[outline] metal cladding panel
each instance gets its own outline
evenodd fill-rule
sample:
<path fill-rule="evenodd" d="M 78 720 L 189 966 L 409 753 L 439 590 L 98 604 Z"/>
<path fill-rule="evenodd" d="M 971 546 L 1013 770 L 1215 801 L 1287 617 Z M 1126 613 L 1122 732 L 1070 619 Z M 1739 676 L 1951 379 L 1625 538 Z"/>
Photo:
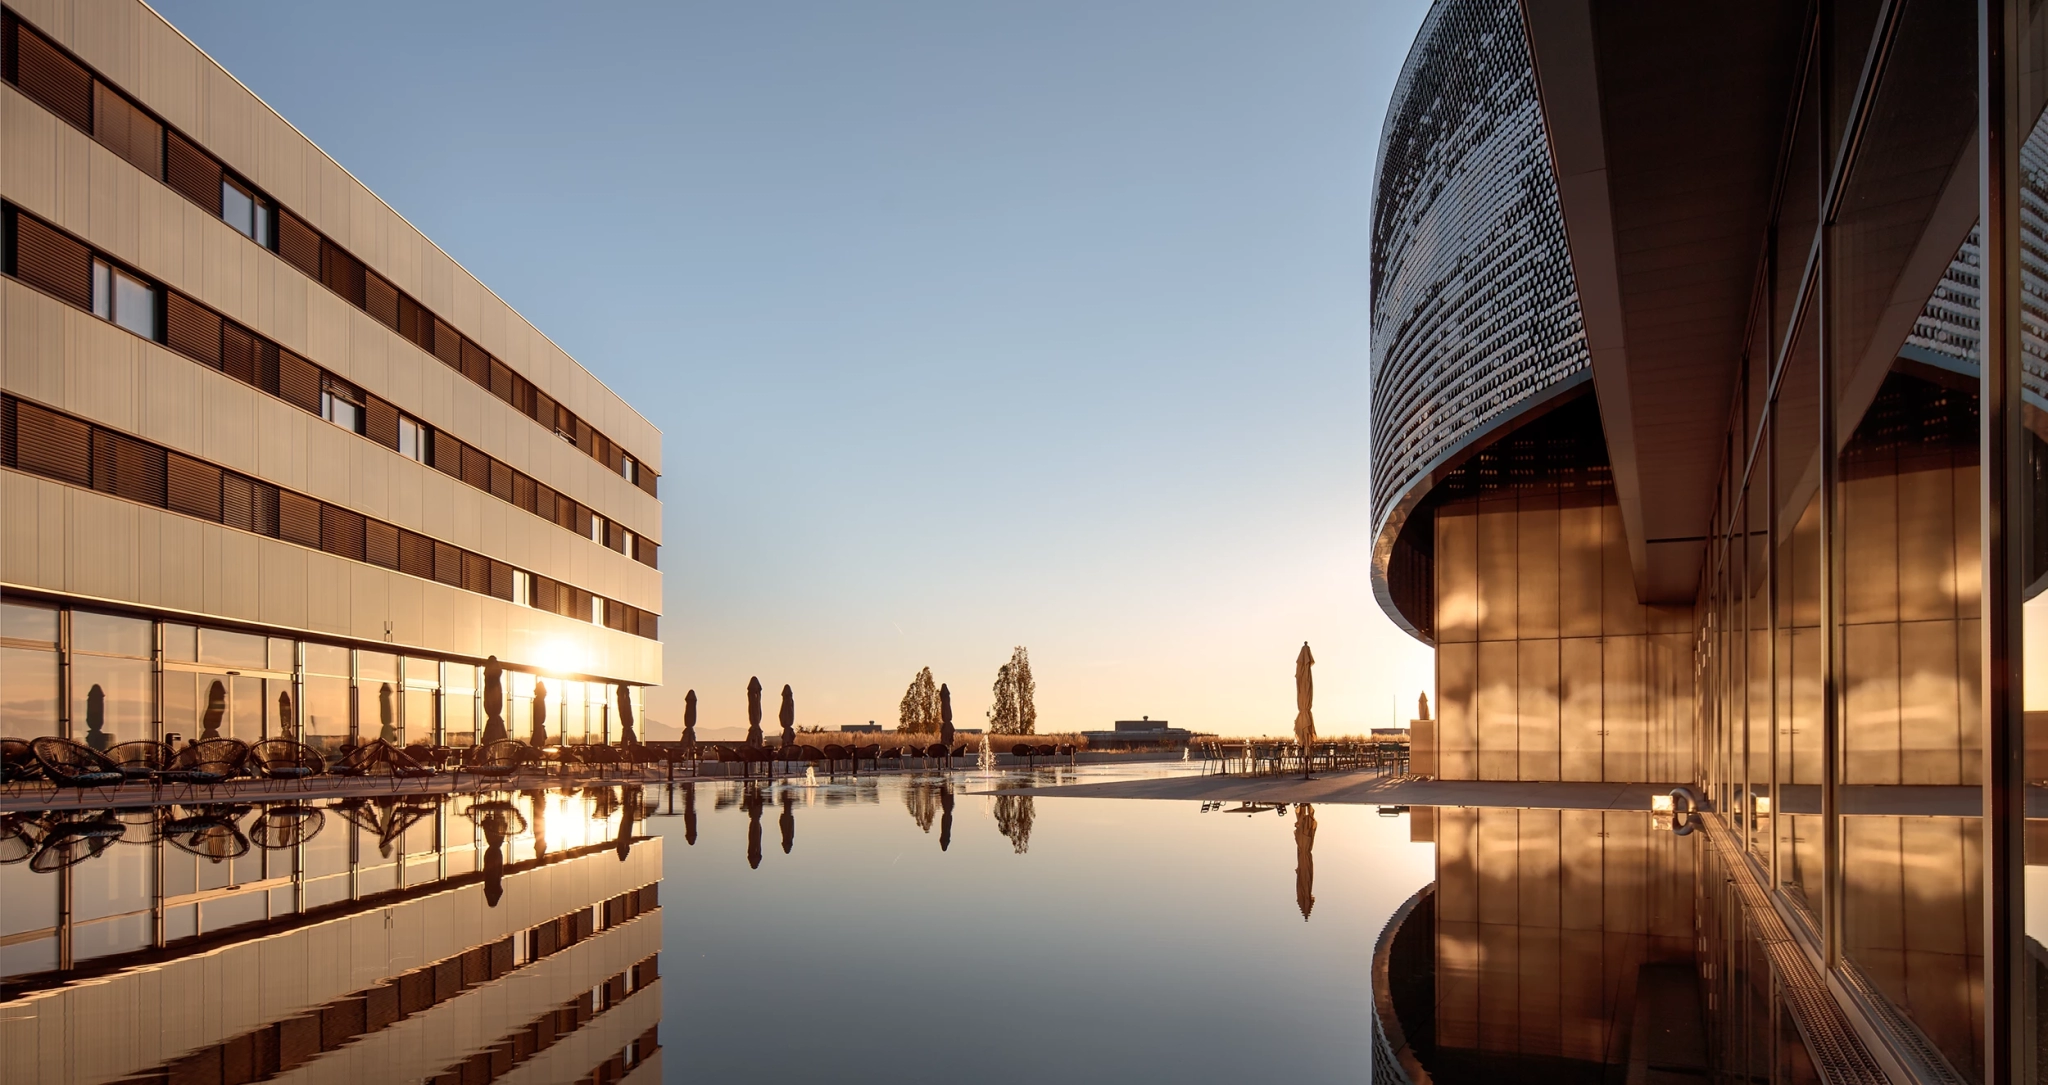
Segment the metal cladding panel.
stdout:
<path fill-rule="evenodd" d="M 95 83 L 94 134 L 97 140 L 153 178 L 162 177 L 162 154 L 164 131 L 161 125 L 120 94 L 102 83 Z"/>
<path fill-rule="evenodd" d="M 1382 536 L 1403 501 L 1419 496 L 1436 468 L 1557 386 L 1589 370 L 1589 357 L 1520 8 L 1511 0 L 1445 0 L 1432 7 L 1403 68 L 1384 123 L 1373 211 L 1371 401 L 1374 519 Z"/>

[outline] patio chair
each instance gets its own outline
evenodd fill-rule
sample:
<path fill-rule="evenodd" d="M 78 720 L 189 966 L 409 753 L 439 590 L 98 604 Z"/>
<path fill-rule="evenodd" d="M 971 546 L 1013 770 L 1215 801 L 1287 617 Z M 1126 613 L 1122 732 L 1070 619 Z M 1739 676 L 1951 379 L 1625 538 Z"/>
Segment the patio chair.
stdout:
<path fill-rule="evenodd" d="M 391 778 L 394 788 L 399 780 L 431 777 L 434 773 L 432 769 L 421 765 L 403 752 L 381 740 L 374 740 L 351 750 L 338 760 L 326 766 L 326 772 L 331 775 L 346 777 L 366 777 L 374 775 L 386 775 Z"/>
<path fill-rule="evenodd" d="M 249 754 L 248 744 L 236 739 L 211 739 L 189 744 L 177 752 L 166 770 L 158 773 L 156 778 L 165 783 L 186 785 L 188 797 L 196 787 L 205 786 L 211 789 L 243 773 Z"/>
<path fill-rule="evenodd" d="M 247 834 L 255 846 L 267 850 L 289 849 L 310 840 L 320 832 L 325 822 L 324 812 L 316 807 L 289 803 L 263 807 Z"/>
<path fill-rule="evenodd" d="M 91 817 L 62 820 L 51 826 L 29 862 L 30 871 L 41 874 L 53 873 L 99 855 L 126 834 L 126 826 L 114 819 L 109 811 Z"/>
<path fill-rule="evenodd" d="M 80 792 L 120 786 L 128 779 L 108 757 L 84 745 L 64 738 L 43 737 L 32 740 L 31 749 L 44 776 L 60 790 L 68 788 Z"/>
<path fill-rule="evenodd" d="M 107 758 L 112 761 L 129 781 L 155 783 L 158 775 L 168 769 L 173 755 L 167 745 L 162 742 L 143 740 L 116 744 L 106 751 Z"/>
<path fill-rule="evenodd" d="M 485 746 L 475 748 L 468 758 L 456 769 L 456 773 L 492 778 L 505 778 L 516 774 L 519 769 L 538 760 L 538 751 L 528 744 L 520 741 L 507 739 L 493 742 Z"/>
<path fill-rule="evenodd" d="M 41 768 L 34 756 L 30 741 L 18 738 L 0 738 L 0 784 L 8 785 L 44 780 Z"/>
<path fill-rule="evenodd" d="M 250 748 L 247 762 L 254 775 L 274 782 L 299 781 L 324 773 L 325 761 L 318 752 L 302 744 L 286 739 L 278 738 L 261 741 Z"/>

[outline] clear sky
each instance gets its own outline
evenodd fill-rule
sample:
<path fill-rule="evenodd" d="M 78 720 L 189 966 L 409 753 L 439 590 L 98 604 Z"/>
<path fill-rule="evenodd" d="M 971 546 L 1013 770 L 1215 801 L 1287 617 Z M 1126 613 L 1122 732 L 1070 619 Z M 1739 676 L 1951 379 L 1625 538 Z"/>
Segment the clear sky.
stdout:
<path fill-rule="evenodd" d="M 894 720 L 901 692 L 922 665 L 954 688 L 958 722 L 977 725 L 1013 644 L 1031 649 L 1042 730 L 1087 729 L 1142 715 L 1221 733 L 1284 732 L 1293 720 L 1293 661 L 1303 639 L 1315 649 L 1319 728 L 1327 734 L 1405 720 L 1431 677 L 1431 653 L 1387 622 L 1371 599 L 1368 436 L 1369 210 L 1378 133 L 1394 79 L 1427 5 L 1417 0 L 885 2 L 278 4 L 241 0 L 158 0 L 166 17 L 663 430 L 665 686 L 650 696 L 650 717 L 679 723 L 683 690 L 699 691 L 702 727 L 744 725 L 744 684 L 794 685 L 802 725 Z"/>

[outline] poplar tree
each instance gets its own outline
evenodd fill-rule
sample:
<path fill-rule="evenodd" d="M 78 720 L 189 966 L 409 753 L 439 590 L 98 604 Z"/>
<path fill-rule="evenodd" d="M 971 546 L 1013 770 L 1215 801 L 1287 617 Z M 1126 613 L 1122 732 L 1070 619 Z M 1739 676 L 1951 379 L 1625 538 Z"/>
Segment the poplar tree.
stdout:
<path fill-rule="evenodd" d="M 907 733 L 937 732 L 940 727 L 940 709 L 937 685 L 929 667 L 924 667 L 912 680 L 899 706 L 899 731 Z"/>
<path fill-rule="evenodd" d="M 991 734 L 1036 734 L 1035 685 L 1026 648 L 1019 646 L 1014 649 L 1010 661 L 999 668 L 993 688 L 992 706 L 988 713 Z"/>

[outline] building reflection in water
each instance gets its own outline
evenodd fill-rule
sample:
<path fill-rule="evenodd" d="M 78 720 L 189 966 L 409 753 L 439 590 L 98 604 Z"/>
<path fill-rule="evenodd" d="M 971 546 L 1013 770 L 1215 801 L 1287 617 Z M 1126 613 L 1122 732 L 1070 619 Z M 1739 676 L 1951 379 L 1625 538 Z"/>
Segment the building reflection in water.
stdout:
<path fill-rule="evenodd" d="M 582 791 L 391 798 L 339 803 L 209 804 L 82 812 L 15 813 L 0 818 L 0 1081 L 251 1081 L 287 1071 L 328 1081 L 489 1081 L 514 1072 L 536 1080 L 658 1081 L 660 841 L 637 835 L 639 788 Z M 538 834 L 543 822 L 556 834 L 550 851 Z"/>

